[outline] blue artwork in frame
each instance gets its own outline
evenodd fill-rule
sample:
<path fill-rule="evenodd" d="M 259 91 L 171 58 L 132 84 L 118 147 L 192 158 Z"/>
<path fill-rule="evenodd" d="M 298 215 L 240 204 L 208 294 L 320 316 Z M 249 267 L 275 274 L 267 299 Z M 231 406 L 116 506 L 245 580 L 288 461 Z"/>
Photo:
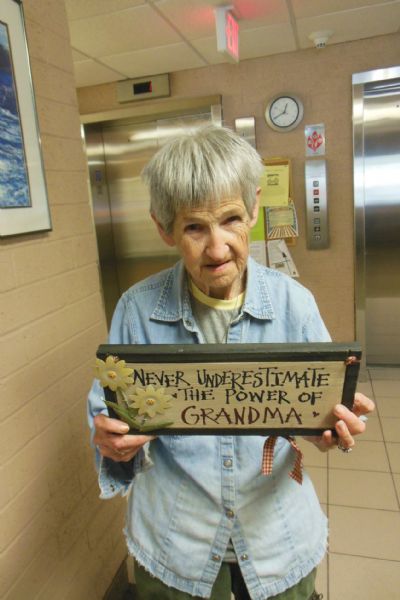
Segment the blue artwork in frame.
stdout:
<path fill-rule="evenodd" d="M 0 208 L 25 207 L 31 206 L 28 175 L 18 103 L 11 54 L 11 50 L 7 24 L 0 22 Z"/>
<path fill-rule="evenodd" d="M 10 236 L 51 230 L 51 219 L 47 196 L 47 192 L 35 98 L 30 68 L 29 51 L 26 38 L 22 0 L 0 0 L 0 238 Z"/>

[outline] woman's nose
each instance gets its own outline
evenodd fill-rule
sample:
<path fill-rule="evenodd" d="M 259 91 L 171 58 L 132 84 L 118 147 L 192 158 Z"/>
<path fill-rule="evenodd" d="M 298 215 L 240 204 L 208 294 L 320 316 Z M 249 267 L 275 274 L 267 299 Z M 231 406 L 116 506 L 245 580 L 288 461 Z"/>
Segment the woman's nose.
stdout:
<path fill-rule="evenodd" d="M 227 254 L 227 245 L 224 233 L 220 229 L 211 231 L 208 237 L 206 249 L 206 252 L 209 257 L 216 262 L 225 259 Z"/>

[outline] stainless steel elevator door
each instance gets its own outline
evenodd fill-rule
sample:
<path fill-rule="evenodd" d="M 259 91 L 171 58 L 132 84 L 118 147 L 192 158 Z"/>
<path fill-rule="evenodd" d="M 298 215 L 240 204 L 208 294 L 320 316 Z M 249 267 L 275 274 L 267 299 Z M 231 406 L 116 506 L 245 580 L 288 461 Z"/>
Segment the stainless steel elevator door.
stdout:
<path fill-rule="evenodd" d="M 388 81 L 368 83 L 364 88 L 364 116 L 363 120 L 364 146 L 364 187 L 365 209 L 365 253 L 366 335 L 367 361 L 369 365 L 377 364 L 400 365 L 400 79 L 392 79 Z"/>
<path fill-rule="evenodd" d="M 99 251 L 103 293 L 107 317 L 109 322 L 119 296 L 133 284 L 154 273 L 171 266 L 178 260 L 176 249 L 165 245 L 160 238 L 149 213 L 150 202 L 149 193 L 141 178 L 141 170 L 158 149 L 171 138 L 185 131 L 199 128 L 212 121 L 211 112 L 160 119 L 145 123 L 117 124 L 109 126 L 105 123 L 85 128 L 85 133 L 91 183 L 93 205 Z"/>

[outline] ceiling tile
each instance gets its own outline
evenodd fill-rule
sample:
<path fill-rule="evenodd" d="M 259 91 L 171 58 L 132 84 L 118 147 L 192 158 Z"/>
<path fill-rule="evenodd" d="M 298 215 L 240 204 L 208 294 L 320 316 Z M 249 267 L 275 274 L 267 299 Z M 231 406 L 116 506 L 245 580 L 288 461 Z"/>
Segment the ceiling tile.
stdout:
<path fill-rule="evenodd" d="M 182 33 L 189 40 L 201 39 L 215 35 L 215 19 L 214 8 L 222 4 L 220 0 L 209 1 L 201 0 L 161 0 L 156 6 Z M 281 0 L 246 0 L 236 0 L 232 11 L 238 20 L 240 29 L 248 29 L 281 23 L 288 22 L 289 18 L 286 3 Z"/>
<path fill-rule="evenodd" d="M 85 60 L 74 63 L 74 75 L 77 88 L 93 85 L 112 82 L 120 80 L 124 78 L 121 74 L 116 72 L 109 68 L 100 64 L 93 60 Z"/>
<path fill-rule="evenodd" d="M 246 59 L 292 51 L 296 50 L 296 44 L 292 29 L 289 24 L 282 24 L 269 27 L 263 27 L 251 30 L 245 30 L 240 33 L 240 59 Z"/>
<path fill-rule="evenodd" d="M 361 39 L 391 33 L 398 31 L 400 23 L 400 2 L 388 3 L 359 9 L 350 10 L 343 12 L 328 14 L 311 18 L 299 19 L 297 22 L 297 27 L 300 45 L 303 48 L 312 47 L 313 43 L 308 39 L 308 35 L 313 32 L 325 30 L 332 30 L 333 34 L 328 43 L 339 43 L 356 39 Z"/>
<path fill-rule="evenodd" d="M 215 20 L 213 7 L 210 2 L 202 0 L 187 0 L 183 3 L 182 0 L 163 0 L 156 5 L 161 13 L 178 28 L 185 37 L 190 40 L 212 35 L 215 30 Z"/>
<path fill-rule="evenodd" d="M 103 57 L 102 62 L 131 78 L 183 70 L 205 66 L 205 62 L 188 46 L 183 42 L 177 44 L 147 49 L 116 55 Z"/>
<path fill-rule="evenodd" d="M 215 35 L 205 38 L 193 40 L 191 41 L 192 45 L 196 48 L 209 64 L 219 64 L 223 63 L 230 62 L 224 54 L 217 51 L 217 44 Z"/>
<path fill-rule="evenodd" d="M 121 53 L 150 47 L 156 45 L 171 44 L 182 40 L 180 36 L 150 7 L 146 5 L 118 12 L 70 22 L 71 43 L 74 48 L 94 57 Z"/>
<path fill-rule="evenodd" d="M 268 27 L 262 27 L 251 30 L 245 30 L 240 32 L 239 41 L 239 56 L 241 60 L 279 53 L 292 51 L 296 49 L 295 42 L 291 27 L 285 24 Z M 193 40 L 192 44 L 205 58 L 211 64 L 218 64 L 227 62 L 231 62 L 224 54 L 217 51 L 217 46 L 215 37 L 210 37 L 199 40 Z"/>
<path fill-rule="evenodd" d="M 65 0 L 65 4 L 69 20 L 73 20 L 107 14 L 146 4 L 146 0 L 76 0 Z"/>
<path fill-rule="evenodd" d="M 312 17 L 328 13 L 332 13 L 373 5 L 383 4 L 393 2 L 393 0 L 291 0 L 292 7 L 296 18 Z"/>
<path fill-rule="evenodd" d="M 241 60 L 296 50 L 289 9 L 295 17 L 301 48 L 309 48 L 313 45 L 307 36 L 312 32 L 332 29 L 334 34 L 327 44 L 339 43 L 398 31 L 400 23 L 400 0 L 230 0 L 137 0 L 65 0 L 70 26 L 73 57 L 76 67 L 78 85 L 89 85 L 119 79 L 200 67 L 207 65 L 228 62 L 224 55 L 217 52 L 214 9 L 216 5 L 233 4 L 232 10 L 239 22 L 240 52 Z"/>
<path fill-rule="evenodd" d="M 281 0 L 270 0 L 266 3 L 265 0 L 259 0 L 251 2 L 247 2 L 246 0 L 242 0 L 237 3 L 238 7 L 236 11 L 236 2 L 234 13 L 238 16 L 240 29 L 254 29 L 259 27 L 276 25 L 289 22 L 289 14 L 286 2 Z"/>

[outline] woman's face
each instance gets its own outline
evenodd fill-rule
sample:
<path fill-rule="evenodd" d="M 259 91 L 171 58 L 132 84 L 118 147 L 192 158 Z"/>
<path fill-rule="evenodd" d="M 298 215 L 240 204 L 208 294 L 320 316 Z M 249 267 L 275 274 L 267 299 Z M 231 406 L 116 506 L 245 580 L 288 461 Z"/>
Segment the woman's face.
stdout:
<path fill-rule="evenodd" d="M 255 206 L 251 218 L 248 213 L 241 197 L 231 197 L 222 200 L 219 204 L 210 204 L 203 207 L 179 211 L 175 219 L 172 233 L 167 235 L 158 223 L 161 236 L 168 245 L 177 247 L 183 259 L 186 269 L 196 286 L 204 293 L 212 297 L 228 299 L 234 297 L 243 291 L 245 284 L 245 275 L 247 260 L 249 252 L 249 232 L 256 222 L 258 213 L 258 200 Z"/>

